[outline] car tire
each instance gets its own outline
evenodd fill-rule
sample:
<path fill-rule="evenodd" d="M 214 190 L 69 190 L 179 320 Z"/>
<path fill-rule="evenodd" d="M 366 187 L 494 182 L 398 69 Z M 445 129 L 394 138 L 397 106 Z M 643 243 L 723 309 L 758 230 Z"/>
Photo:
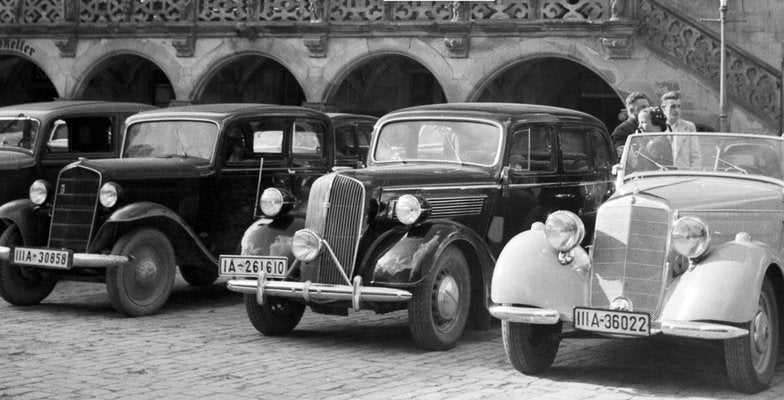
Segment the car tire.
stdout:
<path fill-rule="evenodd" d="M 134 317 L 153 314 L 158 311 L 167 300 L 171 292 L 175 274 L 175 259 L 172 247 L 165 235 L 156 229 L 139 229 L 123 235 L 115 244 L 112 250 L 112 255 L 120 255 L 129 257 L 129 262 L 120 266 L 108 267 L 106 274 L 107 291 L 112 305 L 123 314 Z"/>
<path fill-rule="evenodd" d="M 245 294 L 244 301 L 248 317 L 255 329 L 267 336 L 277 336 L 284 335 L 290 332 L 298 325 L 305 311 L 305 305 L 285 299 L 277 297 L 267 297 L 264 305 L 259 305 L 255 295 Z"/>
<path fill-rule="evenodd" d="M 448 350 L 453 347 L 464 331 L 468 318 L 471 299 L 471 291 L 470 276 L 465 256 L 456 246 L 448 246 L 438 257 L 429 273 L 424 280 L 414 291 L 408 307 L 409 328 L 413 338 L 417 345 L 425 350 L 438 351 Z"/>
<path fill-rule="evenodd" d="M 724 341 L 724 347 L 726 366 L 730 382 L 735 389 L 748 393 L 756 393 L 765 389 L 769 386 L 777 361 L 779 333 L 779 319 L 776 298 L 773 286 L 768 277 L 764 279 L 754 318 L 747 325 L 750 335 Z"/>
<path fill-rule="evenodd" d="M 8 260 L 0 262 L 0 296 L 10 304 L 18 306 L 26 306 L 39 304 L 43 300 L 52 292 L 57 282 L 56 280 L 44 277 L 36 268 L 23 267 L 11 264 Z M 23 244 L 23 240 L 18 228 L 16 225 L 10 225 L 0 236 L 0 246 L 10 247 Z"/>
<path fill-rule="evenodd" d="M 549 370 L 556 356 L 560 343 L 561 324 L 551 325 L 542 325 L 511 322 L 504 320 L 502 324 L 502 339 L 507 357 L 516 370 L 527 375 L 533 375 Z"/>
<path fill-rule="evenodd" d="M 218 279 L 219 275 L 217 268 L 213 266 L 205 268 L 194 265 L 179 265 L 180 274 L 187 283 L 192 286 L 207 286 L 213 284 Z"/>

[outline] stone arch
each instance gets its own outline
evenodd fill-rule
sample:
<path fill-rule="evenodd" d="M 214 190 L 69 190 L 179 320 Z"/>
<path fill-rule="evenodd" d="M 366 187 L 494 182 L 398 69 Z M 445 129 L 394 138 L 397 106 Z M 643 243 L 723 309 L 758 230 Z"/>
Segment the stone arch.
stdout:
<path fill-rule="evenodd" d="M 32 102 L 47 101 L 59 97 L 59 93 L 51 77 L 44 68 L 35 59 L 16 53 L 0 51 L 0 87 L 4 87 L 0 94 L 0 106 Z"/>
<path fill-rule="evenodd" d="M 134 54 L 130 52 L 115 52 L 101 59 L 87 71 L 74 94 L 74 98 L 89 100 L 129 101 L 151 104 L 158 106 L 167 106 L 175 97 L 173 86 L 171 81 L 162 69 L 152 60 L 142 55 Z"/>

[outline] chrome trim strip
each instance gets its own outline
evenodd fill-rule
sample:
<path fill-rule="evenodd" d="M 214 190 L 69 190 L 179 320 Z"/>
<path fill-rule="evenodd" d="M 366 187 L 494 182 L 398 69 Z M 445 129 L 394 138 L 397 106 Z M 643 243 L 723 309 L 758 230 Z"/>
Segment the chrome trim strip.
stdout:
<path fill-rule="evenodd" d="M 659 321 L 661 334 L 676 336 L 703 339 L 724 340 L 747 336 L 750 332 L 746 329 L 735 327 L 735 326 L 704 322 L 688 321 L 665 320 L 660 322 Z"/>
<path fill-rule="evenodd" d="M 382 192 L 413 191 L 424 191 L 447 190 L 461 190 L 484 189 L 496 189 L 500 190 L 502 186 L 499 184 L 483 184 L 471 186 L 467 185 L 454 186 L 433 186 L 429 187 L 415 186 L 385 187 L 382 190 Z"/>
<path fill-rule="evenodd" d="M 350 301 L 354 302 L 357 295 L 361 301 L 376 302 L 403 302 L 412 299 L 412 293 L 406 290 L 368 286 L 363 286 L 357 294 L 353 286 L 316 284 L 311 282 L 273 281 L 268 280 L 264 283 L 263 292 L 268 299 L 270 296 L 306 300 L 315 302 L 340 301 Z M 229 280 L 226 287 L 232 291 L 245 294 L 256 294 L 258 290 L 258 281 L 253 279 L 242 279 L 238 280 Z"/>
<path fill-rule="evenodd" d="M 560 319 L 560 315 L 557 310 L 503 305 L 494 305 L 489 307 L 490 314 L 499 319 L 517 323 L 540 324 L 552 325 L 557 323 Z"/>

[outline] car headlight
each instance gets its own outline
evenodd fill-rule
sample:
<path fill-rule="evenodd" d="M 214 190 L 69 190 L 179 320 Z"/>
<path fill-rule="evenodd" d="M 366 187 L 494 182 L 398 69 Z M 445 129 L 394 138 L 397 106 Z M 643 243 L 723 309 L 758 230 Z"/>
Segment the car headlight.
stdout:
<path fill-rule="evenodd" d="M 671 231 L 672 243 L 674 250 L 679 254 L 688 258 L 694 258 L 704 254 L 708 247 L 710 240 L 710 232 L 707 224 L 697 217 L 686 216 L 676 220 Z"/>
<path fill-rule="evenodd" d="M 48 199 L 49 195 L 52 191 L 51 186 L 47 181 L 43 180 L 35 180 L 31 185 L 29 189 L 29 200 L 35 205 L 41 205 L 45 203 Z"/>
<path fill-rule="evenodd" d="M 573 213 L 568 211 L 557 211 L 549 215 L 545 223 L 545 233 L 548 241 L 554 249 L 561 252 L 565 252 L 569 251 L 581 243 L 585 235 L 585 228 L 581 219 Z"/>
<path fill-rule="evenodd" d="M 276 188 L 267 188 L 262 193 L 259 199 L 259 206 L 263 214 L 268 217 L 274 217 L 279 215 L 279 214 L 287 212 L 295 202 L 294 197 L 286 191 Z"/>
<path fill-rule="evenodd" d="M 304 262 L 308 262 L 314 260 L 320 253 L 322 251 L 323 245 L 322 239 L 314 232 L 308 229 L 301 229 L 295 233 L 292 239 L 291 251 L 294 257 Z"/>
<path fill-rule="evenodd" d="M 110 208 L 116 205 L 120 195 L 121 189 L 117 184 L 112 182 L 108 182 L 103 185 L 100 190 L 99 195 L 99 201 L 103 207 Z"/>
<path fill-rule="evenodd" d="M 406 225 L 411 225 L 424 219 L 427 215 L 429 208 L 425 200 L 413 195 L 403 195 L 396 201 L 395 208 L 395 216 L 400 222 Z"/>

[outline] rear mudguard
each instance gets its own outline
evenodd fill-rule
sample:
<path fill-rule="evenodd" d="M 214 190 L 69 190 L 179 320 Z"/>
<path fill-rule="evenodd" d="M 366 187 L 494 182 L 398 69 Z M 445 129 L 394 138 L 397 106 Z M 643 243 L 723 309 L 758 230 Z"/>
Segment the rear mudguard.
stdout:
<path fill-rule="evenodd" d="M 664 320 L 697 321 L 721 321 L 735 323 L 749 322 L 755 314 L 760 295 L 762 283 L 770 267 L 775 264 L 781 266 L 781 261 L 775 255 L 774 251 L 766 244 L 741 238 L 725 243 L 711 250 L 706 257 L 673 281 L 665 297 L 660 318 Z"/>
<path fill-rule="evenodd" d="M 571 251 L 574 257 L 570 263 L 563 265 L 558 261 L 558 252 L 552 248 L 546 238 L 543 223 L 534 223 L 531 229 L 515 236 L 503 248 L 496 263 L 492 278 L 491 289 L 491 301 L 496 304 L 512 304 L 556 310 L 562 315 L 571 315 L 573 307 L 588 305 L 589 272 L 590 260 L 585 250 L 578 246 Z"/>
<path fill-rule="evenodd" d="M 291 243 L 293 235 L 299 230 L 304 228 L 305 223 L 304 218 L 294 217 L 296 218 L 284 218 L 271 221 L 263 219 L 254 222 L 244 233 L 241 242 L 241 255 L 270 256 L 284 256 L 288 258 L 290 266 L 294 263 L 294 258 L 291 252 Z"/>
<path fill-rule="evenodd" d="M 7 203 L 0 206 L 0 226 L 3 230 L 12 224 L 17 226 L 21 233 L 24 245 L 33 246 L 45 246 L 48 239 L 48 231 L 50 219 L 44 210 L 36 207 L 27 199 L 19 199 Z"/>
<path fill-rule="evenodd" d="M 105 248 L 110 248 L 119 237 L 130 230 L 139 227 L 151 227 L 162 231 L 171 242 L 178 260 L 178 264 L 199 265 L 210 264 L 217 267 L 217 260 L 201 241 L 198 236 L 178 214 L 166 207 L 156 203 L 148 202 L 140 202 L 125 206 L 115 211 L 104 223 L 98 231 L 91 245 L 91 252 L 98 252 Z"/>

